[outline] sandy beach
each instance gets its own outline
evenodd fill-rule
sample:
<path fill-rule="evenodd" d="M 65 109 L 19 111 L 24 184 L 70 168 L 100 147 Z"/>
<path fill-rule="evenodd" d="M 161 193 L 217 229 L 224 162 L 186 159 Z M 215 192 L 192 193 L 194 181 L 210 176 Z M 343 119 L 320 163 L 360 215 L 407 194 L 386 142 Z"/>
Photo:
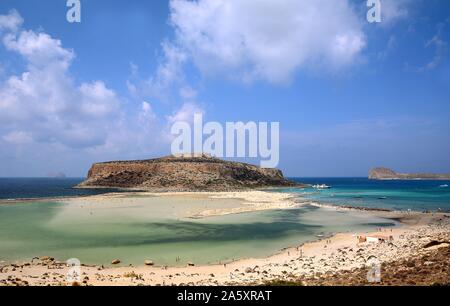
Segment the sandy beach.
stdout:
<path fill-rule="evenodd" d="M 221 264 L 196 266 L 194 262 L 185 267 L 165 267 L 149 261 L 147 264 L 116 267 L 92 266 L 82 265 L 79 269 L 80 274 L 76 281 L 66 279 L 70 271 L 65 262 L 60 262 L 49 256 L 38 258 L 28 262 L 0 265 L 0 285 L 76 285 L 111 285 L 116 286 L 137 285 L 255 285 L 275 281 L 300 281 L 304 284 L 328 276 L 336 275 L 343 271 L 350 271 L 366 267 L 369 259 L 375 258 L 382 264 L 387 264 L 429 253 L 437 249 L 449 247 L 450 235 L 450 216 L 446 214 L 429 214 L 414 212 L 364 211 L 362 213 L 377 217 L 399 221 L 403 226 L 390 228 L 384 228 L 372 233 L 338 233 L 331 237 L 318 237 L 320 240 L 285 249 L 274 255 L 264 258 L 249 258 Z M 161 197 L 186 196 L 204 199 L 242 199 L 242 205 L 238 207 L 231 207 L 193 211 L 190 218 L 207 218 L 212 216 L 242 213 L 252 211 L 279 209 L 289 209 L 303 204 L 293 200 L 290 194 L 256 191 L 250 192 L 224 193 L 194 193 L 140 194 L 139 197 Z M 69 201 L 78 201 L 87 199 L 91 202 L 122 198 L 124 194 L 111 194 L 80 199 L 75 198 Z M 359 236 L 379 237 L 380 235 L 392 239 L 387 242 L 368 242 L 360 243 Z M 432 247 L 424 248 L 432 241 L 439 242 Z M 336 210 L 349 210 L 349 208 L 332 207 Z"/>
<path fill-rule="evenodd" d="M 203 193 L 199 192 L 179 193 L 165 193 L 161 194 L 155 193 L 144 193 L 143 196 L 188 197 L 214 199 L 233 199 L 241 201 L 239 207 L 227 208 L 207 209 L 189 217 L 194 218 L 205 218 L 215 216 L 220 216 L 267 210 L 280 209 L 289 209 L 298 207 L 301 203 L 294 201 L 293 195 L 286 193 L 281 193 L 258 191 L 243 191 L 241 192 L 211 192 Z"/>

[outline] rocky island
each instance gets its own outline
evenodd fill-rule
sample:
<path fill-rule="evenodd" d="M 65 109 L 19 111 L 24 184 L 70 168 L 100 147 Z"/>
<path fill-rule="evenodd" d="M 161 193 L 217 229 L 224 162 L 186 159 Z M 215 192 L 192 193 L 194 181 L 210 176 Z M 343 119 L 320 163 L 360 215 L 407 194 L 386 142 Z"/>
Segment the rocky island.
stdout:
<path fill-rule="evenodd" d="M 450 180 L 450 174 L 443 174 L 421 173 L 412 174 L 402 173 L 398 173 L 390 169 L 386 168 L 375 168 L 369 171 L 369 179 L 376 180 Z"/>
<path fill-rule="evenodd" d="M 221 191 L 239 190 L 272 187 L 281 187 L 298 186 L 300 185 L 284 178 L 282 171 L 275 169 L 267 169 L 248 164 L 221 160 L 203 154 L 198 156 L 171 156 L 149 160 L 108 162 L 94 164 L 89 171 L 87 179 L 76 187 L 79 188 L 118 188 L 147 190 L 157 192 Z"/>

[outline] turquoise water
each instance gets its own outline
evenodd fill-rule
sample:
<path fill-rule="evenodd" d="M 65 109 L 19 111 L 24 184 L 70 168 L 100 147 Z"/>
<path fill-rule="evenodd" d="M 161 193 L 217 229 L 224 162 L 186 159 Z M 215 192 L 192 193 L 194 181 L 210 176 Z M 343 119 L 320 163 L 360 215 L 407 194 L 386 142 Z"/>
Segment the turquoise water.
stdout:
<path fill-rule="evenodd" d="M 450 211 L 450 181 L 375 181 L 364 178 L 291 178 L 296 181 L 311 184 L 325 184 L 333 187 L 330 189 L 318 191 L 312 188 L 304 190 L 292 189 L 285 189 L 282 191 L 297 193 L 310 199 L 331 204 L 387 208 L 399 210 L 439 210 Z M 71 188 L 84 180 L 80 178 L 54 179 L 50 178 L 46 179 L 37 178 L 33 179 L 23 178 L 0 178 L 0 200 L 24 198 L 31 198 L 77 196 L 100 194 L 118 190 L 80 190 Z"/>
<path fill-rule="evenodd" d="M 382 226 L 393 226 L 397 224 L 386 219 L 372 218 L 356 213 L 338 213 L 333 210 L 306 206 L 298 209 L 269 211 L 216 217 L 198 220 L 179 216 L 190 207 L 198 207 L 205 205 L 201 200 L 193 200 L 187 203 L 182 198 L 148 199 L 136 198 L 112 205 L 106 202 L 99 202 L 92 205 L 78 202 L 58 203 L 47 202 L 5 205 L 0 205 L 0 261 L 10 262 L 28 260 L 37 256 L 51 256 L 61 260 L 77 257 L 83 263 L 108 265 L 113 259 L 118 258 L 126 265 L 131 264 L 142 265 L 145 259 L 151 259 L 158 265 L 184 265 L 189 261 L 199 264 L 217 263 L 245 257 L 265 257 L 289 246 L 296 246 L 305 242 L 318 239 L 316 235 L 329 235 L 335 232 L 366 231 Z M 232 205 L 231 201 L 220 205 Z M 177 256 L 181 258 L 181 262 L 176 261 Z"/>
<path fill-rule="evenodd" d="M 450 181 L 432 181 L 424 180 L 402 181 L 379 181 L 369 180 L 365 178 L 295 178 L 296 181 L 314 185 L 317 184 L 325 184 L 332 187 L 331 189 L 321 190 L 316 190 L 312 188 L 308 188 L 304 190 L 285 189 L 286 192 L 293 192 L 312 200 L 328 204 L 383 208 L 398 210 L 433 211 L 441 210 L 450 213 Z"/>
<path fill-rule="evenodd" d="M 187 217 L 205 209 L 239 206 L 238 200 L 209 200 L 178 197 L 149 198 L 136 196 L 102 200 L 84 199 L 6 204 L 0 205 L 0 261 L 19 261 L 28 260 L 36 256 L 51 256 L 61 260 L 76 258 L 87 264 L 109 264 L 112 259 L 119 258 L 126 265 L 130 264 L 141 265 L 147 258 L 159 265 L 183 265 L 190 261 L 197 264 L 218 263 L 246 257 L 263 257 L 273 254 L 286 247 L 298 245 L 337 232 L 365 232 L 380 227 L 398 225 L 391 220 L 369 217 L 361 212 L 337 212 L 331 209 L 306 206 L 296 209 L 247 213 L 196 220 Z M 306 183 L 331 185 L 331 189 L 318 191 L 313 189 L 284 189 L 280 191 L 294 193 L 312 200 L 329 204 L 373 207 L 403 210 L 438 210 L 450 211 L 450 191 L 445 181 L 371 181 L 360 178 L 330 179 L 302 179 L 295 179 Z M 74 196 L 81 192 L 70 188 L 82 180 L 22 179 L 0 179 L 0 199 Z M 89 194 L 101 193 L 105 191 L 85 191 Z M 181 262 L 176 261 L 177 256 L 181 258 Z"/>

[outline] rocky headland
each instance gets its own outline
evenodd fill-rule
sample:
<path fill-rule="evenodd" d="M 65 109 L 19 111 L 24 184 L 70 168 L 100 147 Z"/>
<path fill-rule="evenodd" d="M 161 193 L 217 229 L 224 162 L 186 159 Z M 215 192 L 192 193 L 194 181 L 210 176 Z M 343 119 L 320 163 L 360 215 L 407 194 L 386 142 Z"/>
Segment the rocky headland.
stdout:
<path fill-rule="evenodd" d="M 209 156 L 203 155 L 198 157 L 176 157 L 172 156 L 149 160 L 131 161 L 119 161 L 94 164 L 89 171 L 87 179 L 76 188 L 109 188 L 138 189 L 159 192 L 226 191 L 273 187 L 281 187 L 298 186 L 300 185 L 284 178 L 282 171 L 275 169 L 267 169 L 248 164 L 221 160 Z"/>

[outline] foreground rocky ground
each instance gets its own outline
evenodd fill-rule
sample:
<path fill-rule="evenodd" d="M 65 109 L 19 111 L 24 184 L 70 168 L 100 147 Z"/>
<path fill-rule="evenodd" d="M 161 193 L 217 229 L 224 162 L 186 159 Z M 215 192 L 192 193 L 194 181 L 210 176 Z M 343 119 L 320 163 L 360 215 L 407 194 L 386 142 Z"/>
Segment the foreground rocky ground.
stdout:
<path fill-rule="evenodd" d="M 405 259 L 381 264 L 381 281 L 373 283 L 374 285 L 387 286 L 401 286 L 405 285 L 418 286 L 450 286 L 450 247 L 445 246 L 430 250 L 425 254 L 417 255 L 409 259 Z M 368 267 L 339 272 L 330 276 L 319 276 L 312 278 L 299 280 L 297 284 L 305 284 L 315 286 L 363 286 L 368 285 L 367 276 L 370 272 Z"/>
<path fill-rule="evenodd" d="M 350 269 L 350 265 L 342 269 L 335 265 L 325 271 L 316 272 L 300 276 L 286 277 L 263 283 L 269 285 L 316 286 L 366 286 L 370 285 L 383 286 L 450 286 L 450 243 L 449 216 L 435 219 L 432 224 L 415 229 L 399 236 L 396 241 L 379 244 L 359 245 L 358 249 L 348 248 L 338 249 L 339 253 L 333 262 L 344 262 L 348 263 L 359 262 L 357 266 Z M 375 258 L 380 264 L 380 280 L 368 280 L 368 276 L 373 270 L 371 264 Z M 349 253 L 355 255 L 348 258 Z M 312 262 L 308 258 L 306 262 Z M 324 266 L 328 265 L 325 260 Z"/>
<path fill-rule="evenodd" d="M 270 284 L 315 285 L 448 285 L 450 274 L 450 216 L 443 214 L 397 213 L 393 215 L 389 213 L 392 218 L 400 219 L 408 225 L 403 228 L 385 229 L 377 233 L 370 233 L 394 237 L 393 241 L 381 243 L 359 243 L 354 234 L 349 233 L 339 234 L 329 239 L 310 243 L 297 248 L 291 248 L 269 258 L 240 260 L 226 265 L 175 267 L 171 268 L 151 266 L 134 267 L 130 266 L 117 267 L 81 266 L 79 282 L 67 281 L 68 268 L 65 263 L 60 263 L 49 257 L 42 258 L 26 263 L 0 266 L 0 285 L 24 286 L 29 285 L 45 286 L 88 285 L 111 285 L 116 286 L 131 285 L 135 286 L 144 285 L 250 285 Z M 381 265 L 381 282 L 372 283 L 367 280 L 368 265 L 375 258 Z"/>

